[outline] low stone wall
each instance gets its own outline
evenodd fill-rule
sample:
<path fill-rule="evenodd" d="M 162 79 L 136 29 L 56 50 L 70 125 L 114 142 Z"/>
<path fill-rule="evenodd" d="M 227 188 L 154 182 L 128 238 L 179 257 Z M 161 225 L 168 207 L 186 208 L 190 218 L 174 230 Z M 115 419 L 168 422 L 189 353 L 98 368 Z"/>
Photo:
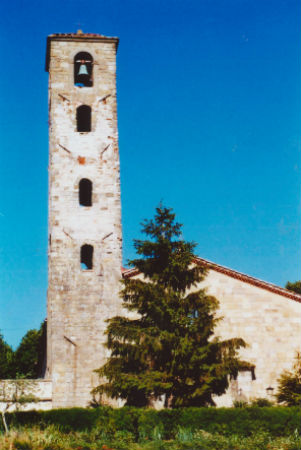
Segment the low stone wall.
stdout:
<path fill-rule="evenodd" d="M 45 379 L 19 379 L 15 380 L 0 380 L 0 411 L 12 412 L 10 411 L 20 410 L 24 411 L 29 410 L 48 410 L 52 408 L 52 381 Z"/>

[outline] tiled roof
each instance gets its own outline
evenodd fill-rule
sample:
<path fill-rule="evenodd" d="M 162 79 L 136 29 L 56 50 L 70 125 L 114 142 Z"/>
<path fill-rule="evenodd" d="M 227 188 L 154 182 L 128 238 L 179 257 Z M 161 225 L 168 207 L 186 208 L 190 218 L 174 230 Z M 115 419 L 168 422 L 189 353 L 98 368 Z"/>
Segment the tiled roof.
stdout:
<path fill-rule="evenodd" d="M 301 295 L 294 292 L 278 286 L 258 279 L 234 270 L 209 261 L 205 259 L 199 257 L 195 257 L 192 261 L 196 264 L 207 269 L 213 270 L 217 272 L 222 273 L 230 277 L 252 285 L 269 291 L 274 293 L 291 299 L 301 303 Z M 122 276 L 126 279 L 139 274 L 139 270 L 135 268 L 133 269 L 124 270 Z"/>
<path fill-rule="evenodd" d="M 103 35 L 96 33 L 88 33 L 79 32 L 75 33 L 54 33 L 48 36 L 49 37 L 70 37 L 74 38 L 83 37 L 83 38 L 96 37 L 108 39 L 119 39 L 116 37 L 111 37 Z"/>

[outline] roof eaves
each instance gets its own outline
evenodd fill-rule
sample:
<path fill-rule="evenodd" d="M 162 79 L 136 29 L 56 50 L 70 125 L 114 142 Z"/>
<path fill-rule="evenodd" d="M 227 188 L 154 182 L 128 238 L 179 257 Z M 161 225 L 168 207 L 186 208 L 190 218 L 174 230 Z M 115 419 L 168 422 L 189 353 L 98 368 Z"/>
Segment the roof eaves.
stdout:
<path fill-rule="evenodd" d="M 195 263 L 212 270 L 222 273 L 231 277 L 247 283 L 267 290 L 294 300 L 301 303 L 301 295 L 294 292 L 270 283 L 231 269 L 212 262 L 199 257 L 195 257 L 194 260 Z"/>
<path fill-rule="evenodd" d="M 220 265 L 199 257 L 194 257 L 193 262 L 201 266 L 224 274 L 236 279 L 252 285 L 269 291 L 288 298 L 301 303 L 301 295 L 294 292 L 262 280 L 253 277 L 234 270 Z M 130 278 L 139 274 L 139 270 L 136 268 L 132 268 L 134 269 L 129 269 L 123 272 L 122 276 L 125 278 Z"/>

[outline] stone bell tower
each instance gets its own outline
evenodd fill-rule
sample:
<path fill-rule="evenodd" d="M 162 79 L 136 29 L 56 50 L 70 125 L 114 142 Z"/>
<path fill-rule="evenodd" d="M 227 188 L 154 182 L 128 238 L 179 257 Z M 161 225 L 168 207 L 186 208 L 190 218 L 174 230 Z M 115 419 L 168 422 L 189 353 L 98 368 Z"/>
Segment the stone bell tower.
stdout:
<path fill-rule="evenodd" d="M 121 302 L 119 296 L 121 273 L 121 229 L 119 164 L 116 95 L 116 53 L 119 39 L 95 34 L 84 34 L 80 31 L 76 34 L 53 34 L 47 38 L 46 69 L 49 73 L 49 223 L 48 277 L 47 377 L 53 381 L 53 407 L 87 406 L 91 399 L 91 390 L 99 381 L 94 371 L 105 362 L 108 353 L 103 344 L 105 340 L 106 319 L 121 312 Z"/>

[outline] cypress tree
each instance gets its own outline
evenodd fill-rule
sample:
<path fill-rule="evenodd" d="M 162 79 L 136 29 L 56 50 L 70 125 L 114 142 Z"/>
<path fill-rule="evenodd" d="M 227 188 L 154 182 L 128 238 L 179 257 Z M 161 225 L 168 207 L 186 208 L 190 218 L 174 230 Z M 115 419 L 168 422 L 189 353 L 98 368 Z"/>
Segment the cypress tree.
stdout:
<path fill-rule="evenodd" d="M 103 383 L 95 389 L 94 393 L 105 394 L 110 397 L 126 399 L 126 405 L 147 406 L 153 399 L 165 395 L 165 406 L 176 407 L 214 405 L 213 395 L 221 395 L 227 390 L 230 376 L 236 376 L 239 370 L 250 370 L 254 367 L 247 362 L 239 360 L 237 353 L 239 349 L 247 345 L 240 337 L 222 341 L 214 335 L 214 328 L 220 319 L 215 315 L 219 305 L 218 300 L 207 293 L 205 289 L 199 289 L 198 284 L 206 277 L 206 269 L 193 264 L 195 243 L 183 241 L 181 231 L 182 225 L 176 222 L 173 210 L 159 205 L 153 220 L 145 220 L 142 224 L 142 232 L 147 235 L 147 240 L 135 240 L 134 245 L 138 257 L 129 263 L 139 271 L 140 276 L 125 278 L 122 282 L 123 286 L 121 293 L 124 308 L 130 313 L 127 317 L 117 316 L 108 320 L 107 335 L 107 346 L 111 353 L 107 363 L 97 371 Z"/>

